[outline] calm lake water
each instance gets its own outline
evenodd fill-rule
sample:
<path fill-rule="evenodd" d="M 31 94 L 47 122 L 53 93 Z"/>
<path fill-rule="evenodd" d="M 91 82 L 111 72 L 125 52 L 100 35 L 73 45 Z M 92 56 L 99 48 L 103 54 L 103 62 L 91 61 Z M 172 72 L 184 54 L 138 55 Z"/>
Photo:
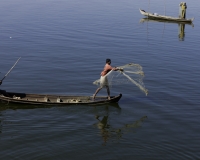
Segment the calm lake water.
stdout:
<path fill-rule="evenodd" d="M 122 92 L 123 96 L 118 104 L 95 106 L 79 106 L 61 107 L 55 106 L 48 108 L 33 108 L 39 106 L 32 106 L 8 105 L 0 104 L 0 159 L 30 159 L 110 159 L 132 159 L 136 160 L 175 159 L 200 159 L 200 84 L 200 51 L 199 47 L 200 41 L 200 22 L 199 1 L 191 0 L 187 2 L 187 18 L 195 17 L 194 26 L 190 25 L 181 26 L 176 23 L 169 23 L 150 21 L 141 22 L 143 17 L 139 12 L 139 8 L 149 11 L 174 16 L 178 16 L 179 5 L 180 1 L 174 0 L 163 1 L 155 0 L 148 1 L 122 0 L 99 1 L 93 0 L 58 0 L 1 0 L 0 11 L 0 76 L 3 77 L 19 57 L 22 58 L 2 84 L 1 89 L 14 92 L 78 95 L 92 95 L 97 87 L 91 83 L 98 78 L 107 58 L 112 58 L 112 66 L 120 66 L 131 62 L 141 64 L 145 73 L 144 83 L 149 92 L 148 97 L 132 84 L 127 84 L 111 87 L 111 94 L 116 95 Z M 106 95 L 106 90 L 102 90 L 98 95 Z M 184 32 L 178 28 L 185 27 Z"/>

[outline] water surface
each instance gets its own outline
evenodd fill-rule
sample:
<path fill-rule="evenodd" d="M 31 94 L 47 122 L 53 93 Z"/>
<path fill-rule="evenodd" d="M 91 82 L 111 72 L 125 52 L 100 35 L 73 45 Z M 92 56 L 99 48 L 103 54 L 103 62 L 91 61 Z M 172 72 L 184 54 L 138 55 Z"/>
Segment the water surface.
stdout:
<path fill-rule="evenodd" d="M 18 58 L 22 57 L 18 64 L 4 81 L 0 89 L 15 92 L 76 95 L 92 95 L 97 87 L 91 83 L 98 78 L 106 59 L 111 57 L 113 66 L 120 66 L 131 62 L 141 64 L 145 73 L 144 83 L 149 92 L 148 97 L 134 85 L 128 84 L 111 87 L 112 96 L 121 93 L 124 95 L 118 104 L 111 105 L 91 106 L 48 107 L 38 108 L 40 106 L 28 106 L 0 104 L 0 154 L 0 159 L 108 159 L 200 159 L 199 144 L 200 144 L 199 91 L 200 69 L 199 64 L 200 58 L 199 54 L 200 30 L 198 1 L 192 0 L 188 1 L 187 18 L 195 17 L 194 26 L 185 24 L 184 36 L 180 38 L 179 24 L 147 21 L 140 23 L 143 17 L 139 12 L 139 8 L 160 14 L 164 14 L 166 4 L 166 15 L 178 16 L 178 6 L 180 2 L 170 0 L 166 2 L 156 0 L 140 2 L 127 0 L 123 1 L 92 1 L 44 0 L 26 1 L 2 0 L 0 10 L 0 23 L 0 56 L 0 74 L 2 78 Z M 103 90 L 98 95 L 105 95 L 107 91 Z"/>

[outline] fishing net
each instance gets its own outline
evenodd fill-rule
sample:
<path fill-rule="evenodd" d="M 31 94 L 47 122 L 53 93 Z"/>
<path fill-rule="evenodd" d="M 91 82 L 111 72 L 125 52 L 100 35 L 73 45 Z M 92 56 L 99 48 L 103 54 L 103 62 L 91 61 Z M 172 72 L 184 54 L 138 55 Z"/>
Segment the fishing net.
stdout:
<path fill-rule="evenodd" d="M 115 70 L 110 71 L 106 76 L 108 85 L 111 86 L 116 85 L 133 84 L 135 85 L 142 91 L 147 95 L 148 94 L 148 90 L 145 87 L 144 82 L 143 84 L 144 72 L 142 70 L 142 66 L 138 65 L 140 64 L 128 63 L 130 64 L 125 64 L 127 65 L 116 67 L 119 69 L 123 69 L 122 71 L 118 70 L 119 71 L 113 71 Z M 94 80 L 93 84 L 100 86 L 100 79 L 99 79 L 95 81 Z"/>

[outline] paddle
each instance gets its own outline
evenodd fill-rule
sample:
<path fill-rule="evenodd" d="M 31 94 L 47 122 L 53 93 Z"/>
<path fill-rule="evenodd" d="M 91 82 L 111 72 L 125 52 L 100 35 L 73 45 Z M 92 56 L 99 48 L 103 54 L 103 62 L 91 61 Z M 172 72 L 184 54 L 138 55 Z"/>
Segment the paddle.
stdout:
<path fill-rule="evenodd" d="M 0 85 L 3 81 L 12 70 L 18 62 L 19 61 L 21 57 L 19 58 L 18 59 L 12 67 L 3 78 L 4 79 L 0 80 Z"/>

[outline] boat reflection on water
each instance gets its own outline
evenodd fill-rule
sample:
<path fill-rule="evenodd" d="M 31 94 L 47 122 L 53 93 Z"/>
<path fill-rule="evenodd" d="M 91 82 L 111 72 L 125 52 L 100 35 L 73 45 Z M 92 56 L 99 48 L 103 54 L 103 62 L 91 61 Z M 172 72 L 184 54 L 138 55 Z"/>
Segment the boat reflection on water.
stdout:
<path fill-rule="evenodd" d="M 1 116 L 2 118 L 1 110 L 0 108 L 0 135 L 2 132 L 2 125 L 3 127 L 2 123 L 2 119 Z"/>
<path fill-rule="evenodd" d="M 194 27 L 194 24 L 189 22 L 179 22 L 173 21 L 159 20 L 152 19 L 146 18 L 142 18 L 141 20 L 140 18 L 140 23 L 149 22 L 156 22 L 167 23 L 171 23 L 178 24 L 178 33 L 179 41 L 184 41 L 185 35 L 185 25 L 192 25 L 190 26 Z"/>
<path fill-rule="evenodd" d="M 90 115 L 94 115 L 94 121 L 92 126 L 99 129 L 100 130 L 100 134 L 103 139 L 103 145 L 106 145 L 108 141 L 114 142 L 118 142 L 122 137 L 125 133 L 131 132 L 135 132 L 137 128 L 139 128 L 142 124 L 147 118 L 147 116 L 144 116 L 137 120 L 127 124 L 125 123 L 118 127 L 113 127 L 115 126 L 110 124 L 110 120 L 113 115 L 117 116 L 116 119 L 122 114 L 121 113 L 122 110 L 117 102 L 112 104 L 107 104 L 92 106 L 84 105 L 86 106 L 80 105 L 73 105 L 64 107 L 56 106 L 26 105 L 18 105 L 14 104 L 2 105 L 0 108 L 0 133 L 4 132 L 3 131 L 3 126 L 5 127 L 7 124 L 7 122 L 12 123 L 12 120 L 6 121 L 4 120 L 6 119 L 2 119 L 3 115 L 6 114 L 7 109 L 8 110 L 22 110 L 25 112 L 33 109 L 34 112 L 41 112 L 41 110 L 37 110 L 37 109 L 42 108 L 54 108 L 58 110 L 52 110 L 52 109 L 49 111 L 58 112 L 56 111 L 63 112 L 67 112 L 66 116 L 69 115 L 74 115 L 74 113 L 79 116 L 83 114 L 83 112 L 88 114 Z"/>
<path fill-rule="evenodd" d="M 178 24 L 179 26 L 179 33 L 178 37 L 179 35 L 179 40 L 182 41 L 184 41 L 185 35 L 185 24 Z"/>
<path fill-rule="evenodd" d="M 103 141 L 103 145 L 106 145 L 108 141 L 109 140 L 113 142 L 114 141 L 119 141 L 125 133 L 132 132 L 136 131 L 134 130 L 142 126 L 142 124 L 147 118 L 147 116 L 144 116 L 139 119 L 139 120 L 132 122 L 134 123 L 125 124 L 121 127 L 117 128 L 112 127 L 109 123 L 109 117 L 110 116 L 106 115 L 102 117 L 101 117 L 97 115 L 96 118 L 98 122 L 94 124 L 100 131 L 100 133 L 102 137 Z"/>
<path fill-rule="evenodd" d="M 98 108 L 104 109 L 109 107 L 118 108 L 116 109 L 121 109 L 118 103 L 99 104 L 93 105 L 87 104 L 85 105 L 81 104 L 61 105 L 63 106 L 58 105 L 54 104 L 56 105 L 44 105 L 28 104 L 19 104 L 11 103 L 7 102 L 9 103 L 1 103 L 0 110 L 0 112 L 9 109 L 13 110 L 22 109 L 29 109 L 46 108 L 73 108 L 78 109 L 78 107 L 84 107 L 89 108 L 87 107 L 94 108 L 96 109 L 94 110 L 98 110 Z"/>

